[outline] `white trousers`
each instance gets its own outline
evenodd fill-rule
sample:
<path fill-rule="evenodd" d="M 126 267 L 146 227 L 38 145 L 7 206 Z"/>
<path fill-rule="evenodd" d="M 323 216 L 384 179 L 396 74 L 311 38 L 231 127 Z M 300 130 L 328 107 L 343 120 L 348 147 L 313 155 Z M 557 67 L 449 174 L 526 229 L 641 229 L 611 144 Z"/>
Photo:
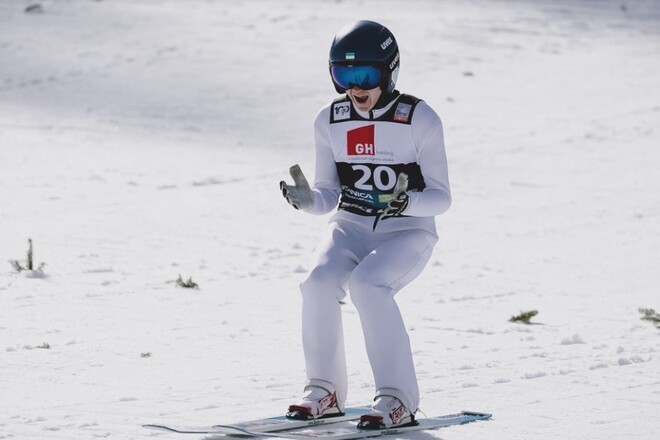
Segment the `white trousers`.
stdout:
<path fill-rule="evenodd" d="M 335 385 L 340 406 L 344 408 L 348 386 L 341 313 L 339 301 L 345 297 L 347 287 L 360 318 L 367 352 L 373 373 L 376 390 L 387 388 L 399 390 L 408 400 L 405 404 L 412 412 L 419 408 L 419 392 L 409 338 L 399 309 L 394 299 L 395 294 L 418 276 L 429 261 L 437 237 L 426 231 L 418 229 L 386 233 L 373 232 L 352 223 L 339 220 L 331 225 L 329 238 L 319 250 L 317 263 L 305 281 L 301 283 L 303 344 L 308 381 L 321 380 Z"/>

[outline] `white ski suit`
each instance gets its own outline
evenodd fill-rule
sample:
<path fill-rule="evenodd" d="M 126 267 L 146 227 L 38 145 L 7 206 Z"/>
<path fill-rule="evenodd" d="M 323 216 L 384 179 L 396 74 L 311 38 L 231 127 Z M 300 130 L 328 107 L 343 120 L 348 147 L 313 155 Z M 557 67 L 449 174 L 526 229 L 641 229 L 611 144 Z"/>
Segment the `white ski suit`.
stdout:
<path fill-rule="evenodd" d="M 340 408 L 344 407 L 347 394 L 347 376 L 340 305 L 348 290 L 359 315 L 377 390 L 388 388 L 398 390 L 409 401 L 403 402 L 413 413 L 419 407 L 419 392 L 408 334 L 394 296 L 398 291 L 417 277 L 429 261 L 437 236 L 434 216 L 447 211 L 451 200 L 441 119 L 423 100 L 395 92 L 389 104 L 366 113 L 358 111 L 345 95 L 322 109 L 315 119 L 315 177 L 312 190 L 313 205 L 304 211 L 314 214 L 326 214 L 339 205 L 336 213 L 331 217 L 329 235 L 319 250 L 316 264 L 300 287 L 302 295 L 303 343 L 308 380 L 330 382 L 336 389 Z M 408 190 L 409 204 L 401 216 L 380 220 L 374 230 L 374 220 L 391 198 L 398 175 L 403 172 L 409 176 Z"/>

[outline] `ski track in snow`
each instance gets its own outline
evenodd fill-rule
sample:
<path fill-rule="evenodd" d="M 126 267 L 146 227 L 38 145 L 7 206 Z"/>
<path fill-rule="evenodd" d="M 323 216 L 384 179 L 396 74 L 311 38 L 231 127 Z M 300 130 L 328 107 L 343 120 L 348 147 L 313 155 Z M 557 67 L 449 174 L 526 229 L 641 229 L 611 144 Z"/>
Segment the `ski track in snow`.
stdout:
<path fill-rule="evenodd" d="M 0 3 L 0 265 L 0 336 L 0 439 L 175 438 L 140 428 L 142 423 L 205 425 L 280 414 L 302 389 L 304 374 L 300 339 L 298 286 L 325 231 L 327 217 L 306 216 L 287 207 L 276 186 L 294 162 L 313 177 L 312 119 L 320 107 L 335 96 L 327 72 L 327 53 L 334 31 L 353 19 L 380 20 L 393 30 L 403 51 L 399 89 L 426 99 L 443 118 L 454 200 L 451 210 L 438 219 L 441 240 L 426 272 L 397 296 L 411 335 L 423 397 L 422 410 L 429 416 L 465 409 L 495 413 L 491 422 L 407 435 L 408 439 L 657 439 L 660 432 L 660 329 L 640 320 L 639 307 L 659 309 L 660 187 L 660 131 L 660 7 L 655 1 L 466 2 L 322 1 L 223 2 L 43 0 L 40 11 L 25 13 L 26 2 Z M 344 306 L 352 406 L 369 402 L 374 392 L 356 312 L 349 302 Z M 24 261 L 28 238 L 33 239 L 35 264 L 46 263 L 42 272 L 14 272 L 7 260 Z M 531 326 L 507 322 L 511 316 L 532 308 L 539 311 Z M 176 287 L 178 276 L 199 283 L 198 290 Z"/>

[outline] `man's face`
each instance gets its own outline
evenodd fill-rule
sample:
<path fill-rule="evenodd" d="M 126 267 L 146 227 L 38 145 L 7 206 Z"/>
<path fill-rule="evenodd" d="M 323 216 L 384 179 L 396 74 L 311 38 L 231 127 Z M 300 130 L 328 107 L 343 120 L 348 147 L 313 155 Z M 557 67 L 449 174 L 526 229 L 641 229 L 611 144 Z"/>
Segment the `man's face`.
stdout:
<path fill-rule="evenodd" d="M 382 90 L 378 87 L 368 90 L 364 90 L 356 86 L 346 91 L 347 94 L 357 109 L 364 112 L 370 111 L 375 105 L 382 94 Z"/>

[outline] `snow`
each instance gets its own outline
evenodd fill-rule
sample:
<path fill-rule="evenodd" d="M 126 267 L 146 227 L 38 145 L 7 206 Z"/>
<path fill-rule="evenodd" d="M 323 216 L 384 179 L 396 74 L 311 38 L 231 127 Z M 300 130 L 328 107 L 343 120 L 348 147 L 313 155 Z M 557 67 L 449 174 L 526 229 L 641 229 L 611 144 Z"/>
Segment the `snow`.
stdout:
<path fill-rule="evenodd" d="M 399 89 L 424 98 L 443 117 L 454 201 L 451 211 L 438 218 L 441 240 L 425 273 L 397 296 L 411 335 L 423 398 L 421 409 L 430 416 L 464 409 L 494 413 L 490 422 L 407 435 L 410 439 L 657 439 L 660 432 L 660 330 L 640 319 L 639 307 L 660 309 L 658 261 L 660 245 L 660 3 L 652 1 L 354 1 L 46 0 L 27 14 L 28 1 L 0 2 L 0 263 L 0 356 L 0 439 L 175 438 L 140 427 L 144 423 L 204 425 L 279 414 L 301 393 L 304 375 L 300 338 L 298 285 L 326 228 L 327 217 L 307 216 L 288 207 L 277 188 L 294 162 L 313 175 L 312 121 L 318 108 L 336 96 L 327 74 L 327 52 L 334 32 L 348 22 L 368 17 L 392 28 L 403 51 Z M 348 404 L 365 404 L 373 396 L 372 381 L 355 310 L 349 301 L 344 307 L 351 387 Z M 24 261 L 28 238 L 33 240 L 35 265 L 44 262 L 43 272 L 15 272 L 7 260 Z M 508 323 L 508 318 L 526 310 L 539 310 L 531 325 Z M 199 283 L 199 290 L 176 287 L 178 276 Z"/>

